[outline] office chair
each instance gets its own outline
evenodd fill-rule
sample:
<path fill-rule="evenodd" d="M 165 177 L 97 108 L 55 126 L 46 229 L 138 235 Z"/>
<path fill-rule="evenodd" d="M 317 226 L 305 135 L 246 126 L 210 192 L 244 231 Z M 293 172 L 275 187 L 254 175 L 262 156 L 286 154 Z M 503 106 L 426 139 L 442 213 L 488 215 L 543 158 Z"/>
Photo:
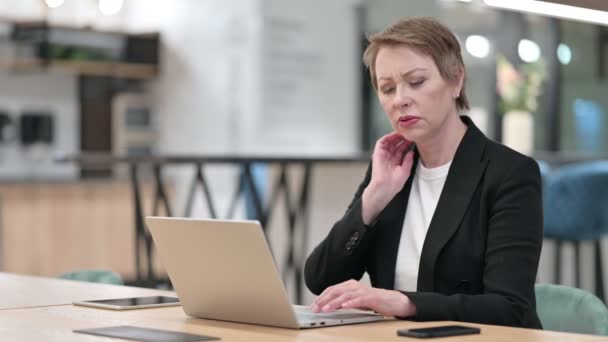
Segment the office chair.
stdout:
<path fill-rule="evenodd" d="M 608 231 L 608 160 L 598 162 L 588 162 L 562 167 L 554 171 L 548 176 L 546 186 L 544 190 L 544 237 L 555 241 L 556 248 L 555 263 L 555 282 L 560 284 L 562 263 L 561 253 L 563 241 L 574 243 L 576 287 L 580 287 L 580 242 L 585 241 L 593 241 L 595 249 L 595 266 L 596 294 L 603 302 L 604 298 L 603 267 L 601 252 L 601 239 Z"/>
<path fill-rule="evenodd" d="M 541 176 L 541 180 L 544 188 L 548 178 L 551 171 L 551 166 L 546 162 L 541 160 L 537 160 Z"/>
<path fill-rule="evenodd" d="M 566 332 L 600 335 L 608 336 L 608 309 L 599 298 L 588 292 L 580 289 L 560 285 L 542 284 L 537 284 L 535 287 L 537 313 L 545 330 L 550 330 Z"/>

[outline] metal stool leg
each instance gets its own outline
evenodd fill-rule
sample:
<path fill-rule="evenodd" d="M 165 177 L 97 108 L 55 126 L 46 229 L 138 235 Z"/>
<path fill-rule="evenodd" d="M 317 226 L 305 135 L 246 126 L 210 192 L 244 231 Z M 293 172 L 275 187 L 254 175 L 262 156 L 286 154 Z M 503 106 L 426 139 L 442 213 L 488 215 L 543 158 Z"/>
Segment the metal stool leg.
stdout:
<path fill-rule="evenodd" d="M 554 283 L 557 284 L 561 284 L 561 276 L 562 258 L 561 254 L 562 246 L 562 241 L 560 240 L 555 240 L 555 254 Z"/>
<path fill-rule="evenodd" d="M 578 288 L 582 287 L 581 286 L 581 282 L 580 261 L 580 241 L 575 241 L 574 244 L 574 251 L 575 263 L 574 267 L 575 275 L 575 286 Z"/>
<path fill-rule="evenodd" d="M 604 287 L 603 270 L 603 266 L 601 248 L 601 240 L 599 239 L 594 242 L 595 252 L 595 284 L 595 288 L 597 297 L 604 301 Z"/>

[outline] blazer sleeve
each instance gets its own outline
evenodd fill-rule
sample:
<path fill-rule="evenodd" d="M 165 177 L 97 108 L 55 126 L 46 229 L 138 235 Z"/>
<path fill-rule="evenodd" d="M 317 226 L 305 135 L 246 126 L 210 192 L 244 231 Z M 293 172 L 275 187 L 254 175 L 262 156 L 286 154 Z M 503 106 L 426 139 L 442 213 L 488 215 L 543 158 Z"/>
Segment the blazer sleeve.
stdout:
<path fill-rule="evenodd" d="M 531 158 L 525 158 L 514 166 L 508 176 L 498 187 L 488 220 L 488 230 L 483 279 L 484 293 L 473 295 L 462 294 L 446 295 L 428 292 L 404 292 L 416 306 L 417 311 L 416 316 L 407 318 L 420 321 L 443 320 L 453 320 L 479 323 L 518 326 L 529 326 L 535 318 L 535 304 L 534 285 L 541 251 L 543 222 L 540 172 L 536 163 Z"/>
<path fill-rule="evenodd" d="M 343 217 L 335 223 L 326 237 L 312 252 L 305 263 L 305 282 L 310 291 L 318 295 L 328 287 L 352 279 L 361 279 L 366 270 L 367 256 L 369 252 L 369 233 L 373 228 L 364 224 L 362 217 L 362 202 L 361 197 L 371 178 L 371 163 L 363 181 L 359 186 Z"/>

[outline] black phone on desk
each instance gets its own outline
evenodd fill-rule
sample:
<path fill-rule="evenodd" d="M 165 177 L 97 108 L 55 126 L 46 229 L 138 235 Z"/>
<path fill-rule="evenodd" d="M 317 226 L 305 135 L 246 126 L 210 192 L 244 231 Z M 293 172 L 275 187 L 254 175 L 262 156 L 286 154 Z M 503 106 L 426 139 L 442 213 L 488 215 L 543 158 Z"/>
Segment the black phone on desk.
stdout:
<path fill-rule="evenodd" d="M 406 329 L 399 329 L 396 334 L 399 336 L 421 338 L 428 338 L 443 337 L 463 335 L 474 334 L 479 334 L 480 330 L 479 328 L 456 325 L 449 325 L 445 326 L 440 326 L 424 328 Z"/>

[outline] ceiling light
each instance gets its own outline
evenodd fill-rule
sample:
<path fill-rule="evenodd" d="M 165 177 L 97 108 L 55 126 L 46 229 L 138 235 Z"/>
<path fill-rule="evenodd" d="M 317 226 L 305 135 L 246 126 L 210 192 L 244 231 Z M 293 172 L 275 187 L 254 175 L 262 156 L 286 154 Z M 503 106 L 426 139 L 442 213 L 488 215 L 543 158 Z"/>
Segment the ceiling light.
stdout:
<path fill-rule="evenodd" d="M 482 58 L 486 57 L 489 53 L 490 49 L 490 44 L 489 40 L 485 37 L 480 35 L 472 35 L 467 37 L 465 43 L 466 50 L 473 56 L 478 58 Z"/>
<path fill-rule="evenodd" d="M 559 61 L 564 65 L 566 65 L 570 63 L 572 59 L 572 52 L 569 46 L 563 43 L 558 44 L 557 52 L 557 56 Z"/>
<path fill-rule="evenodd" d="M 485 4 L 489 6 L 502 9 L 518 11 L 563 18 L 586 22 L 590 22 L 604 25 L 608 24 L 608 12 L 560 4 L 536 0 L 484 0 Z"/>
<path fill-rule="evenodd" d="M 45 0 L 47 7 L 52 8 L 57 8 L 61 6 L 64 2 L 64 0 Z"/>
<path fill-rule="evenodd" d="M 541 52 L 540 48 L 536 42 L 526 39 L 521 39 L 518 45 L 518 54 L 522 61 L 529 63 L 535 62 L 540 59 Z"/>
<path fill-rule="evenodd" d="M 100 12 L 104 15 L 112 15 L 116 14 L 121 10 L 123 6 L 124 0 L 99 0 L 98 4 Z"/>

